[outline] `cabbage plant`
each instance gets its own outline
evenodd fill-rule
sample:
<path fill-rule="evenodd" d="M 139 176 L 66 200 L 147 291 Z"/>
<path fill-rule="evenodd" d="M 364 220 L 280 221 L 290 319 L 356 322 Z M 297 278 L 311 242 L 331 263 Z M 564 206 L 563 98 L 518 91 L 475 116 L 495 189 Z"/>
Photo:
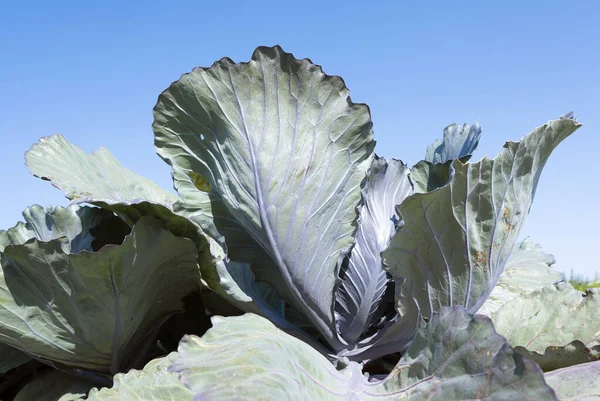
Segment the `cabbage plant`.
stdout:
<path fill-rule="evenodd" d="M 327 75 L 308 59 L 298 60 L 278 46 L 257 48 L 249 62 L 235 63 L 227 58 L 185 74 L 161 94 L 154 109 L 153 129 L 157 154 L 170 165 L 177 196 L 123 167 L 105 147 L 89 155 L 59 135 L 44 137 L 26 153 L 26 164 L 32 174 L 61 189 L 72 202 L 67 208 L 32 206 L 24 211 L 24 221 L 0 234 L 0 392 L 16 400 L 439 400 L 519 400 L 600 399 L 600 308 L 596 288 L 583 293 L 572 288 L 552 267 L 554 259 L 529 239 L 519 240 L 544 165 L 554 149 L 580 126 L 571 113 L 542 125 L 516 142 L 507 142 L 496 158 L 469 162 L 482 134 L 479 124 L 449 125 L 415 166 L 377 156 L 369 107 L 352 101 L 342 78 Z"/>

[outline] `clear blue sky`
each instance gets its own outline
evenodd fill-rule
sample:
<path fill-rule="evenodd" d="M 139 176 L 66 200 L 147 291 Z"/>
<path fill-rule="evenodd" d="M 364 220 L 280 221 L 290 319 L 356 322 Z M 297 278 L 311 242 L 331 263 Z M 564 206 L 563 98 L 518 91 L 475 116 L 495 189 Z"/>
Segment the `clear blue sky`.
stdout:
<path fill-rule="evenodd" d="M 447 124 L 480 121 L 484 133 L 475 159 L 498 154 L 505 140 L 517 140 L 537 126 L 573 109 L 584 126 L 557 149 L 544 170 L 529 219 L 523 232 L 558 258 L 557 268 L 591 276 L 600 271 L 597 252 L 600 247 L 600 3 L 596 1 L 394 1 L 255 1 L 99 1 L 6 1 L 0 3 L 0 174 L 2 186 L 0 228 L 12 227 L 21 217 L 21 210 L 30 204 L 67 205 L 62 193 L 48 183 L 30 176 L 23 162 L 23 154 L 41 136 L 60 133 L 89 152 L 105 144 L 126 167 L 171 189 L 170 168 L 154 154 L 151 111 L 160 92 L 194 66 L 206 66 L 226 55 L 237 61 L 247 61 L 256 46 L 279 44 L 298 57 L 309 57 L 328 73 L 344 77 L 354 101 L 370 104 L 379 155 L 399 158 L 412 165 L 423 157 L 427 145 L 440 135 Z"/>

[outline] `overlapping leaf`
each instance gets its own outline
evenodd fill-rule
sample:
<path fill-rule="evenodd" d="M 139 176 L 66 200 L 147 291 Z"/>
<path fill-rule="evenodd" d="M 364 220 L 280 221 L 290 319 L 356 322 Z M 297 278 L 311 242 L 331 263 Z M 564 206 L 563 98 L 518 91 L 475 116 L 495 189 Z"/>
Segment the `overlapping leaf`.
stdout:
<path fill-rule="evenodd" d="M 178 199 L 176 195 L 162 189 L 152 181 L 135 174 L 123 167 L 115 157 L 104 147 L 89 155 L 80 148 L 72 144 L 61 135 L 54 135 L 42 138 L 26 154 L 26 165 L 34 176 L 51 181 L 53 185 L 62 190 L 68 199 L 75 200 L 80 199 L 84 200 L 103 201 L 110 204 L 134 202 L 146 200 L 169 207 Z"/>
<path fill-rule="evenodd" d="M 556 370 L 545 374 L 545 379 L 549 386 L 551 386 L 560 400 L 569 401 L 596 401 L 600 400 L 600 361 L 590 362 Z"/>
<path fill-rule="evenodd" d="M 392 400 L 421 400 L 426 401 L 463 400 L 536 400 L 557 400 L 553 392 L 545 383 L 541 371 L 535 363 L 519 355 L 509 346 L 504 338 L 496 333 L 490 320 L 486 317 L 469 315 L 462 307 L 449 308 L 445 307 L 435 314 L 424 330 L 420 330 L 416 337 L 386 380 L 379 385 L 378 397 L 372 400 L 388 397 Z"/>
<path fill-rule="evenodd" d="M 530 293 L 524 293 L 502 306 L 491 315 L 498 332 L 506 337 L 509 342 L 519 352 L 534 360 L 546 371 L 600 359 L 600 289 L 590 289 L 586 294 L 574 289 L 570 284 L 562 282 L 556 285 L 549 285 Z"/>
<path fill-rule="evenodd" d="M 452 165 L 453 161 L 435 164 L 425 161 L 420 161 L 410 170 L 410 178 L 416 193 L 426 193 L 442 187 L 448 184 L 453 174 Z"/>
<path fill-rule="evenodd" d="M 176 195 L 161 188 L 151 181 L 134 173 L 122 166 L 116 158 L 104 147 L 89 155 L 59 134 L 40 139 L 25 155 L 26 165 L 34 176 L 50 181 L 52 185 L 62 190 L 67 198 L 77 203 L 89 203 L 117 213 L 132 225 L 144 216 L 150 215 L 163 221 L 174 234 L 194 239 L 201 253 L 208 247 L 205 240 L 198 232 L 198 227 L 183 217 L 173 213 L 173 204 L 180 199 Z"/>
<path fill-rule="evenodd" d="M 192 172 L 188 174 L 178 169 L 173 169 L 174 186 L 186 201 L 177 202 L 174 206 L 175 213 L 188 219 L 199 227 L 208 227 L 209 233 L 215 240 L 208 238 L 212 248 L 222 247 L 226 250 L 229 261 L 223 260 L 215 261 L 214 269 L 203 269 L 203 280 L 216 292 L 223 296 L 240 309 L 246 312 L 256 313 L 266 317 L 283 328 L 291 327 L 283 317 L 284 299 L 289 302 L 293 302 L 293 298 L 274 261 L 233 218 L 219 198 L 211 194 L 208 182 L 197 173 Z M 223 235 L 215 229 L 213 219 L 219 219 L 218 224 Z"/>
<path fill-rule="evenodd" d="M 462 127 L 456 124 L 452 124 L 444 128 L 443 139 L 438 139 L 432 144 L 428 146 L 424 160 L 434 164 L 443 163 L 471 156 L 477 147 L 481 136 L 481 127 L 477 122 L 471 126 L 465 123 Z"/>
<path fill-rule="evenodd" d="M 33 205 L 23 211 L 24 222 L 20 222 L 14 227 L 5 231 L 0 229 L 0 253 L 9 245 L 21 245 L 34 238 L 46 242 L 64 237 L 67 240 L 62 242 L 65 253 L 78 253 L 85 250 L 92 251 L 95 237 L 90 230 L 114 215 L 110 211 L 87 207 L 81 207 L 74 205 L 67 207 L 45 208 L 39 205 Z"/>
<path fill-rule="evenodd" d="M 382 263 L 381 252 L 386 249 L 391 238 L 394 234 L 399 217 L 396 213 L 396 206 L 414 191 L 408 178 L 408 168 L 399 160 L 386 160 L 382 158 L 376 158 L 371 165 L 367 182 L 363 190 L 364 204 L 361 209 L 355 244 L 347 261 L 347 266 L 342 270 L 340 287 L 336 295 L 336 309 L 338 320 L 338 329 L 342 337 L 350 344 L 356 344 L 359 338 L 374 321 L 377 316 L 378 309 L 389 280 Z"/>
<path fill-rule="evenodd" d="M 192 390 L 195 399 L 206 399 L 235 400 L 241 398 L 247 400 L 343 400 L 348 391 L 349 381 L 354 380 L 359 389 L 364 384 L 360 366 L 355 363 L 342 372 L 338 372 L 326 358 L 307 344 L 281 331 L 267 320 L 253 314 L 246 314 L 242 316 L 225 318 L 217 316 L 212 318 L 213 327 L 201 338 L 194 336 L 185 336 L 179 345 L 178 356 L 169 370 L 178 372 L 183 383 Z"/>
<path fill-rule="evenodd" d="M 80 398 L 89 401 L 194 401 L 192 392 L 181 383 L 177 374 L 167 371 L 173 360 L 177 357 L 177 353 L 172 353 L 167 356 L 162 358 L 158 358 L 150 362 L 141 370 L 130 370 L 127 374 L 120 373 L 115 376 L 112 388 L 95 388 L 91 390 L 86 398 Z"/>
<path fill-rule="evenodd" d="M 225 251 L 229 259 L 238 263 L 248 263 L 258 282 L 268 283 L 272 288 L 276 288 L 279 295 L 289 302 L 293 302 L 293 298 L 273 259 L 248 233 L 235 219 L 228 211 L 222 200 L 211 191 L 209 182 L 199 174 L 194 172 L 187 173 L 177 168 L 173 168 L 173 174 L 174 185 L 178 192 L 185 200 L 176 203 L 173 208 L 177 214 L 183 216 L 197 226 L 206 228 L 207 232 Z M 203 278 L 211 288 L 220 293 L 219 289 L 224 288 L 226 294 L 230 294 L 238 307 L 249 312 L 255 312 L 247 302 L 247 294 L 240 288 L 236 288 L 235 284 L 239 286 L 243 284 L 230 279 L 231 274 L 228 270 L 228 264 L 218 264 L 215 270 L 204 269 Z M 216 230 L 215 223 L 219 226 L 219 231 Z"/>
<path fill-rule="evenodd" d="M 265 283 L 256 282 L 254 275 L 247 263 L 231 262 L 228 265 L 228 271 L 239 285 L 242 291 L 247 294 L 257 307 L 258 313 L 268 318 L 274 323 L 284 328 L 294 328 L 284 318 L 284 313 L 285 303 L 273 288 Z"/>
<path fill-rule="evenodd" d="M 579 123 L 569 119 L 558 119 L 537 128 L 519 142 L 507 142 L 506 149 L 493 160 L 485 158 L 478 163 L 464 164 L 457 160 L 453 164 L 455 173 L 448 185 L 428 193 L 418 193 L 406 199 L 398 208 L 405 224 L 392 240 L 389 248 L 384 254 L 390 273 L 403 284 L 397 286 L 399 299 L 406 298 L 415 300 L 425 318 L 429 318 L 433 312 L 444 306 L 460 304 L 473 313 L 479 309 L 497 282 L 513 249 L 516 240 L 530 208 L 543 166 L 554 148 L 579 127 Z M 412 307 L 413 302 L 408 302 L 404 307 Z"/>
<path fill-rule="evenodd" d="M 192 241 L 174 236 L 164 228 L 162 223 L 150 217 L 144 217 L 137 223 L 121 245 L 107 245 L 97 252 L 83 250 L 76 254 L 68 253 L 64 249 L 75 250 L 73 245 L 80 235 L 62 237 L 45 242 L 36 237 L 20 245 L 7 245 L 0 256 L 2 271 L 0 278 L 0 341 L 50 362 L 107 372 L 116 372 L 125 365 L 135 349 L 143 358 L 142 346 L 164 319 L 181 309 L 181 298 L 197 288 L 197 250 Z M 72 206 L 49 215 L 39 215 L 43 222 L 61 227 L 61 215 L 75 220 L 86 213 L 96 213 L 97 209 Z M 19 225 L 13 230 L 22 232 L 24 225 Z"/>
<path fill-rule="evenodd" d="M 275 260 L 295 302 L 333 346 L 338 346 L 333 327 L 333 291 L 338 275 L 338 261 L 352 245 L 357 216 L 356 209 L 361 200 L 360 185 L 369 167 L 374 144 L 368 107 L 351 103 L 346 86 L 340 78 L 325 75 L 319 67 L 306 60 L 298 60 L 278 47 L 270 48 L 260 47 L 255 51 L 250 62 L 237 64 L 225 58 L 208 68 L 198 68 L 184 76 L 161 94 L 154 110 L 155 145 L 160 156 L 177 170 L 189 175 L 195 173 L 207 180 L 212 201 L 205 213 L 213 217 L 215 229 L 227 239 L 227 230 L 220 231 L 221 222 L 231 216 Z M 223 205 L 228 209 L 225 216 L 216 215 Z M 202 228 L 211 232 L 208 222 Z M 197 206 L 207 208 L 207 204 Z"/>
<path fill-rule="evenodd" d="M 190 213 L 183 213 L 186 209 L 173 204 L 180 199 L 175 195 L 162 189 L 149 180 L 126 169 L 118 161 L 105 147 L 89 155 L 68 141 L 61 134 L 43 138 L 26 153 L 26 164 L 35 176 L 51 181 L 54 186 L 62 190 L 68 198 L 78 203 L 90 203 L 115 212 L 132 224 L 144 216 L 152 216 L 163 221 L 169 231 L 176 235 L 193 239 L 198 248 L 198 257 L 202 273 L 201 282 L 243 310 L 257 311 L 256 307 L 231 276 L 228 271 L 223 248 L 213 240 L 206 237 Z M 181 186 L 182 177 L 173 176 L 177 185 Z M 173 210 L 183 211 L 178 213 Z"/>
<path fill-rule="evenodd" d="M 482 306 L 477 312 L 478 313 L 490 316 L 503 305 L 522 294 L 532 292 L 548 285 L 554 284 L 560 281 L 562 277 L 561 273 L 551 267 L 555 262 L 554 256 L 543 253 L 540 246 L 532 242 L 527 237 L 514 251 L 508 259 L 505 268 L 491 294 Z"/>
<path fill-rule="evenodd" d="M 545 384 L 541 370 L 532 362 L 514 353 L 503 338 L 495 333 L 489 318 L 473 317 L 460 308 L 440 310 L 425 330 L 420 331 L 413 344 L 387 379 L 382 382 L 370 381 L 363 375 L 359 364 L 352 362 L 338 371 L 321 355 L 306 344 L 282 332 L 265 319 L 251 314 L 230 318 L 213 317 L 213 327 L 202 338 L 187 336 L 181 341 L 177 358 L 169 370 L 179 372 L 182 381 L 192 392 L 196 399 L 285 401 L 290 400 L 341 400 L 471 400 L 475 399 L 496 400 L 556 400 L 551 389 Z"/>

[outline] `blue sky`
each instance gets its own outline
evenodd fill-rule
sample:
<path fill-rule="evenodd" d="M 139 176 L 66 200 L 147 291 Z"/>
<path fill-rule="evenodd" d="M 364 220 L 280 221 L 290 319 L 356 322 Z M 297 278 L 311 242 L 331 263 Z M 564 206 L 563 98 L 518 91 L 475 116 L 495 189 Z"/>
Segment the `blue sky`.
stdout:
<path fill-rule="evenodd" d="M 206 66 L 226 55 L 236 61 L 247 61 L 256 46 L 278 44 L 298 57 L 309 57 L 331 75 L 341 75 L 351 91 L 352 100 L 370 104 L 379 155 L 398 158 L 411 165 L 422 158 L 426 148 L 448 124 L 479 121 L 484 133 L 474 160 L 499 153 L 505 140 L 517 140 L 534 128 L 573 109 L 584 126 L 559 146 L 546 165 L 524 233 L 543 245 L 544 251 L 556 255 L 559 270 L 592 276 L 600 271 L 598 258 L 600 215 L 598 204 L 600 193 L 600 3 L 594 0 L 567 2 L 560 1 L 498 2 L 452 1 L 415 2 L 397 1 L 260 1 L 204 1 L 55 2 L 37 1 L 3 2 L 0 6 L 0 177 L 2 184 L 0 228 L 9 228 L 21 219 L 21 211 L 30 204 L 67 205 L 62 193 L 47 182 L 31 177 L 23 163 L 23 153 L 42 136 L 59 133 L 89 152 L 105 144 L 126 167 L 171 189 L 170 169 L 153 151 L 152 109 L 160 92 L 194 66 Z"/>

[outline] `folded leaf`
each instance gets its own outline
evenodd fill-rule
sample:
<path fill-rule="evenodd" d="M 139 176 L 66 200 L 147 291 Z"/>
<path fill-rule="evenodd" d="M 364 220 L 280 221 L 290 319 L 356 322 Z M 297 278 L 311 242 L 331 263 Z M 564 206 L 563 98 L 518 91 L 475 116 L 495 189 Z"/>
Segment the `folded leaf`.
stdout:
<path fill-rule="evenodd" d="M 340 286 L 336 296 L 335 310 L 337 314 L 340 335 L 353 347 L 362 335 L 378 316 L 378 309 L 389 279 L 383 268 L 381 252 L 385 250 L 396 230 L 396 223 L 399 219 L 396 213 L 396 206 L 414 191 L 408 178 L 408 168 L 399 160 L 386 160 L 382 158 L 376 158 L 371 165 L 367 182 L 363 190 L 364 204 L 361 209 L 355 244 L 347 261 L 347 266 L 342 269 Z"/>
<path fill-rule="evenodd" d="M 166 318 L 181 309 L 183 297 L 197 288 L 197 249 L 191 240 L 174 236 L 163 228 L 163 224 L 151 217 L 144 217 L 137 223 L 121 245 L 108 245 L 96 252 L 82 251 L 76 254 L 65 253 L 65 249 L 73 249 L 71 238 L 63 237 L 45 242 L 36 237 L 20 245 L 7 245 L 0 257 L 2 272 L 0 279 L 0 341 L 27 352 L 51 363 L 56 363 L 104 372 L 118 372 L 132 356 L 143 357 L 141 347 Z M 96 213 L 97 209 L 72 206 L 67 209 L 75 216 Z M 64 212 L 58 208 L 53 218 L 45 218 L 45 223 L 56 221 L 56 215 Z M 141 354 L 131 355 L 135 349 Z"/>
<path fill-rule="evenodd" d="M 545 379 L 548 385 L 552 387 L 560 400 L 579 401 L 596 401 L 600 400 L 600 361 L 590 362 L 556 370 L 545 374 Z"/>
<path fill-rule="evenodd" d="M 377 325 L 377 330 L 375 334 L 360 341 L 358 345 L 355 349 L 347 349 L 337 354 L 346 357 L 351 360 L 365 362 L 379 358 L 383 356 L 405 351 L 408 346 L 412 341 L 417 331 L 424 323 L 421 316 L 418 304 L 412 299 L 403 299 L 395 304 L 396 315 L 392 316 L 387 319 L 383 319 Z M 414 302 L 413 307 L 407 307 L 408 302 Z"/>
<path fill-rule="evenodd" d="M 204 213 L 213 217 L 216 230 L 227 239 L 227 232 L 220 232 L 220 222 L 231 217 L 275 260 L 295 302 L 333 347 L 341 347 L 334 333 L 333 292 L 338 276 L 338 260 L 348 252 L 353 242 L 357 216 L 356 209 L 361 201 L 360 185 L 369 167 L 374 146 L 368 106 L 351 103 L 346 86 L 340 78 L 328 76 L 308 60 L 298 60 L 278 47 L 258 47 L 250 62 L 235 64 L 227 58 L 215 63 L 211 68 L 197 68 L 185 75 L 161 94 L 154 110 L 154 126 L 156 150 L 166 162 L 189 175 L 197 174 L 205 179 L 215 206 Z M 223 204 L 227 210 L 225 217 L 217 215 Z M 202 226 L 207 232 L 212 232 L 208 223 Z"/>
<path fill-rule="evenodd" d="M 509 257 L 506 263 L 505 268 L 491 294 L 482 306 L 477 312 L 478 313 L 490 316 L 503 305 L 522 294 L 532 292 L 545 286 L 557 283 L 562 277 L 561 273 L 551 267 L 555 262 L 554 256 L 543 253 L 540 246 L 532 242 L 527 237 L 514 251 Z"/>
<path fill-rule="evenodd" d="M 176 235 L 191 238 L 196 242 L 201 253 L 207 248 L 206 240 L 198 232 L 198 227 L 184 217 L 173 214 L 173 204 L 179 199 L 176 195 L 161 188 L 153 182 L 130 171 L 121 165 L 117 159 L 104 147 L 89 155 L 59 134 L 41 138 L 25 155 L 26 165 L 34 176 L 47 180 L 64 192 L 67 198 L 77 203 L 89 203 L 117 213 L 132 225 L 142 217 L 149 215 L 164 221 L 169 229 Z"/>
<path fill-rule="evenodd" d="M 187 336 L 181 340 L 177 358 L 169 369 L 180 374 L 181 381 L 190 389 L 197 400 L 271 400 L 275 401 L 294 400 L 320 400 L 325 401 L 342 400 L 471 400 L 475 399 L 498 400 L 556 400 L 551 389 L 545 384 L 541 370 L 532 362 L 514 353 L 503 338 L 495 333 L 489 318 L 469 316 L 462 308 L 446 308 L 434 316 L 428 327 L 421 331 L 394 371 L 383 381 L 370 381 L 361 373 L 361 365 L 351 361 L 344 369 L 337 370 L 320 354 L 305 343 L 285 334 L 263 318 L 250 314 L 237 317 L 213 317 L 213 326 L 203 337 Z"/>
<path fill-rule="evenodd" d="M 453 161 L 459 158 L 462 163 L 468 161 L 477 147 L 481 136 L 481 126 L 476 122 L 472 127 L 465 123 L 462 127 L 455 124 L 451 124 L 444 129 L 444 134 L 443 139 L 438 139 L 427 148 L 425 159 L 418 162 L 410 171 L 410 179 L 413 184 L 415 192 L 420 193 L 429 192 L 446 185 L 450 180 L 454 173 L 452 165 Z"/>
<path fill-rule="evenodd" d="M 426 193 L 442 187 L 448 184 L 454 172 L 452 166 L 453 161 L 449 161 L 445 163 L 434 164 L 427 161 L 420 161 L 410 170 L 410 179 L 414 186 L 414 191 L 417 193 Z"/>
<path fill-rule="evenodd" d="M 6 231 L 0 229 L 0 253 L 9 245 L 21 245 L 34 238 L 46 242 L 64 237 L 67 241 L 62 242 L 66 253 L 78 253 L 85 250 L 92 251 L 95 236 L 89 231 L 114 215 L 110 211 L 87 207 L 80 207 L 75 205 L 67 207 L 45 208 L 39 205 L 33 205 L 22 212 L 25 222 L 20 222 L 14 227 Z"/>
<path fill-rule="evenodd" d="M 201 270 L 201 282 L 243 310 L 250 311 L 257 311 L 256 307 L 230 275 L 224 262 L 225 254 L 221 246 L 205 235 L 189 213 L 176 213 L 174 209 L 185 211 L 174 204 L 180 199 L 175 195 L 162 189 L 149 180 L 128 170 L 104 147 L 89 155 L 59 134 L 43 138 L 25 154 L 26 163 L 32 174 L 45 180 L 50 180 L 54 186 L 62 190 L 68 198 L 78 203 L 89 203 L 114 212 L 126 220 L 132 225 L 145 216 L 151 216 L 163 221 L 167 229 L 177 236 L 190 238 L 196 243 Z M 175 175 L 176 186 L 180 182 Z"/>
<path fill-rule="evenodd" d="M 256 282 L 254 275 L 251 270 L 249 265 L 245 263 L 234 262 L 230 262 L 227 267 L 229 272 L 244 293 L 248 295 L 257 308 L 257 314 L 261 314 L 266 317 L 274 323 L 280 325 L 280 327 L 293 327 L 284 320 L 284 302 L 274 290 L 270 286 L 265 283 Z"/>
<path fill-rule="evenodd" d="M 93 384 L 82 379 L 57 370 L 48 370 L 30 380 L 19 392 L 13 401 L 75 401 L 86 395 L 89 390 L 93 387 Z"/>
<path fill-rule="evenodd" d="M 498 332 L 506 337 L 510 344 L 520 353 L 534 360 L 546 371 L 600 359 L 600 289 L 590 289 L 586 294 L 574 289 L 570 284 L 562 282 L 556 285 L 549 285 L 530 293 L 524 293 L 502 306 L 491 315 Z"/>
<path fill-rule="evenodd" d="M 506 149 L 493 160 L 486 158 L 476 163 L 464 164 L 457 159 L 452 165 L 455 173 L 448 185 L 431 192 L 416 194 L 407 198 L 398 208 L 405 224 L 392 240 L 384 256 L 390 272 L 401 284 L 397 285 L 398 299 L 406 302 L 405 308 L 413 308 L 413 302 L 407 299 L 415 299 L 424 317 L 428 318 L 442 306 L 461 305 L 472 313 L 479 309 L 500 278 L 531 205 L 542 169 L 553 149 L 581 125 L 570 119 L 553 120 L 538 128 L 518 142 L 506 142 Z"/>
<path fill-rule="evenodd" d="M 109 388 L 92 389 L 85 400 L 92 401 L 194 401 L 192 392 L 183 385 L 178 378 L 177 374 L 172 373 L 167 370 L 173 360 L 177 357 L 177 353 L 172 353 L 165 357 L 155 359 L 151 361 L 145 366 L 143 370 L 130 370 L 127 374 L 120 373 L 115 375 L 113 387 Z"/>
<path fill-rule="evenodd" d="M 443 139 L 438 139 L 432 144 L 428 146 L 424 160 L 434 164 L 441 163 L 465 157 L 470 157 L 477 147 L 481 136 L 481 127 L 477 122 L 471 126 L 465 123 L 462 127 L 456 124 L 451 124 L 444 129 Z"/>

